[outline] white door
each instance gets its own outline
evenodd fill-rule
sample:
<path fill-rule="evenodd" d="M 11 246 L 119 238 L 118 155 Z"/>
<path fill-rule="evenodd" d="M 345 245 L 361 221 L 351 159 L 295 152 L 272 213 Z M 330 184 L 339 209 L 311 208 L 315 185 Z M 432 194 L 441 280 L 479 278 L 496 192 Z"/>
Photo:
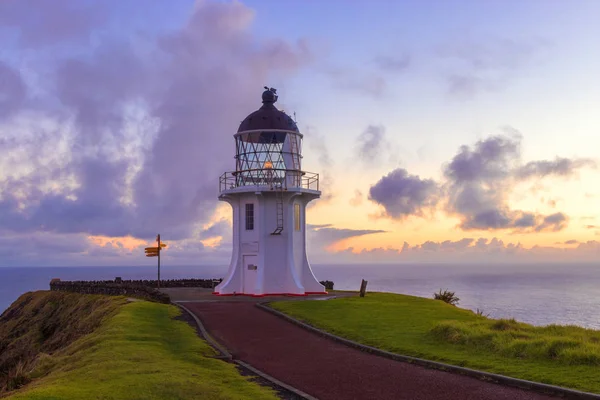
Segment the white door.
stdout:
<path fill-rule="evenodd" d="M 243 274 L 243 293 L 248 294 L 255 294 L 256 290 L 256 285 L 258 274 L 258 257 L 255 255 L 243 255 L 243 263 L 244 267 Z"/>

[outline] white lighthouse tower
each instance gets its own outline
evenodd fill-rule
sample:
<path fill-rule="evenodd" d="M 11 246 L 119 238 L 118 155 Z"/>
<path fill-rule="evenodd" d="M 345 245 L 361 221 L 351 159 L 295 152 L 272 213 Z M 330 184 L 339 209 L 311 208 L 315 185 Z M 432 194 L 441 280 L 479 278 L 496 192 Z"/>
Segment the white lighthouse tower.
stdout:
<path fill-rule="evenodd" d="M 257 296 L 280 294 L 300 295 L 326 293 L 324 288 L 313 274 L 306 253 L 306 226 L 305 215 L 306 205 L 312 200 L 320 197 L 318 174 L 302 171 L 302 135 L 293 119 L 273 105 L 277 100 L 276 89 L 265 87 L 262 97 L 263 106 L 245 118 L 234 137 L 236 148 L 236 172 L 226 172 L 220 178 L 220 199 L 230 204 L 233 210 L 233 248 L 231 261 L 227 275 L 215 289 L 215 295 L 232 295 L 241 294 Z"/>

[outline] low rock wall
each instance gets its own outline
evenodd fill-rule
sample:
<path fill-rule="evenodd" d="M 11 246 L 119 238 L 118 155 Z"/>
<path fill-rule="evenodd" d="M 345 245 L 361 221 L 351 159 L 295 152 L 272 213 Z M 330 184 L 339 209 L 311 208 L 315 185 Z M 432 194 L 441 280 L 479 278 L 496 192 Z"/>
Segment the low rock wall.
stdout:
<path fill-rule="evenodd" d="M 156 289 L 147 286 L 123 283 L 116 283 L 113 281 L 62 281 L 53 279 L 50 284 L 50 290 L 54 291 L 71 292 L 86 294 L 92 294 L 133 297 L 155 302 L 166 303 L 170 303 L 170 298 L 167 294 L 163 293 Z"/>
<path fill-rule="evenodd" d="M 134 297 L 156 302 L 169 303 L 170 299 L 168 295 L 157 290 L 157 280 L 123 280 L 118 277 L 114 280 L 94 281 L 62 281 L 59 279 L 53 279 L 50 283 L 50 290 L 54 291 L 73 292 L 85 294 L 116 295 L 120 295 Z M 222 279 L 175 279 L 171 280 L 160 280 L 160 288 L 191 287 L 196 287 L 212 289 L 222 281 Z M 321 281 L 320 283 L 325 286 L 325 290 L 333 290 L 333 281 Z"/>

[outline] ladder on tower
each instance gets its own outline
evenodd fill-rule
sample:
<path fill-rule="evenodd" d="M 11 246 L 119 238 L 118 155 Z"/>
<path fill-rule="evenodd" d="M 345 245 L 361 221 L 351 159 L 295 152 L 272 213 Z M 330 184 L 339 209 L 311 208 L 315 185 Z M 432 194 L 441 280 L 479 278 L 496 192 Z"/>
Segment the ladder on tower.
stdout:
<path fill-rule="evenodd" d="M 275 230 L 270 235 L 280 235 L 283 230 L 284 224 L 283 192 L 283 186 L 281 185 L 275 189 L 276 203 L 276 210 L 277 226 Z"/>
<path fill-rule="evenodd" d="M 297 136 L 293 134 L 290 138 L 290 143 L 292 162 L 293 176 L 294 180 L 293 184 L 296 188 L 300 186 L 300 161 L 299 157 L 300 157 L 298 149 Z"/>

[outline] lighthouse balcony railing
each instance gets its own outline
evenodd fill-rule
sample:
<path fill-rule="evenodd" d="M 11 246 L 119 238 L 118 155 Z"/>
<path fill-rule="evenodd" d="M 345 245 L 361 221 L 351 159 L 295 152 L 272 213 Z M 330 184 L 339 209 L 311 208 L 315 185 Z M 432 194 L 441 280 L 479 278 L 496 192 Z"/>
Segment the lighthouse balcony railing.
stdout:
<path fill-rule="evenodd" d="M 315 173 L 295 170 L 275 169 L 255 169 L 253 170 L 248 170 L 229 172 L 222 174 L 219 181 L 219 191 L 221 192 L 241 187 L 251 186 L 266 187 L 273 190 L 278 189 L 286 190 L 294 188 L 299 188 L 319 191 L 319 174 Z"/>

